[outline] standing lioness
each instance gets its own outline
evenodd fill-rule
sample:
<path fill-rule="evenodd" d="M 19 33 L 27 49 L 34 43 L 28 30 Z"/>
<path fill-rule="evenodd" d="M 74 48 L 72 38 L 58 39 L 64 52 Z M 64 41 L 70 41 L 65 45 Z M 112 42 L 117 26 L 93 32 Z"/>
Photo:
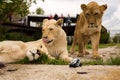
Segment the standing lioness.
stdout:
<path fill-rule="evenodd" d="M 93 53 L 93 58 L 95 58 L 99 57 L 98 50 L 100 37 L 102 18 L 104 12 L 107 8 L 107 7 L 106 3 L 105 5 L 99 5 L 95 2 L 91 2 L 89 3 L 86 5 L 87 4 L 83 4 L 82 3 L 81 8 L 83 12 L 81 13 L 80 14 L 77 21 L 75 30 L 74 34 L 74 38 L 71 49 L 70 48 L 70 52 L 74 52 L 74 48 L 77 43 L 79 47 L 79 55 L 77 56 L 82 56 L 86 54 L 87 52 L 85 46 L 88 41 L 91 40 L 93 52 L 92 55 Z"/>
<path fill-rule="evenodd" d="M 46 19 L 43 21 L 42 32 L 42 39 L 46 48 L 48 49 L 48 54 L 49 54 L 53 57 L 55 58 L 59 58 L 66 61 L 71 61 L 72 58 L 68 56 L 67 45 L 66 34 L 64 30 L 62 29 L 61 25 L 63 21 L 62 19 L 57 20 L 57 21 L 52 19 L 50 20 Z"/>

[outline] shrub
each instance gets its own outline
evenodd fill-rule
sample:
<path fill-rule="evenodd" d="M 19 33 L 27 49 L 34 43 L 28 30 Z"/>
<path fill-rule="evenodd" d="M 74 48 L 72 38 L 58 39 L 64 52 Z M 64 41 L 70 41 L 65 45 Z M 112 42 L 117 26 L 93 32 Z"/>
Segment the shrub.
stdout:
<path fill-rule="evenodd" d="M 6 39 L 11 40 L 20 40 L 25 42 L 28 41 L 36 40 L 30 36 L 27 35 L 23 33 L 15 32 L 10 32 L 12 33 L 7 33 L 6 38 Z"/>
<path fill-rule="evenodd" d="M 109 43 L 110 35 L 110 33 L 101 32 L 100 41 L 100 43 L 105 43 L 105 44 Z"/>
<path fill-rule="evenodd" d="M 8 32 L 10 31 L 10 27 L 2 26 L 0 24 L 0 41 L 7 40 L 19 40 L 27 42 L 25 41 L 31 41 L 36 40 L 41 38 L 41 34 L 43 33 L 36 31 L 38 32 L 35 32 L 31 34 L 26 34 L 28 33 L 24 31 L 14 32 L 16 31 Z"/>
<path fill-rule="evenodd" d="M 6 34 L 9 29 L 5 27 L 1 27 L 0 25 L 0 41 L 7 39 L 6 38 Z"/>
<path fill-rule="evenodd" d="M 120 32 L 119 34 L 115 34 L 115 36 L 113 38 L 113 42 L 116 43 L 120 43 Z"/>

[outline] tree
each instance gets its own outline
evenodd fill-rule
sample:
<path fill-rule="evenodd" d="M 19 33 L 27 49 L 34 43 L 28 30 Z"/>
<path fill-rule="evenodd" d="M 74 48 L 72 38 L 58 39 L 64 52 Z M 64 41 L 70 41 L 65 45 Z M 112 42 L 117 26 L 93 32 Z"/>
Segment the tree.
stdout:
<path fill-rule="evenodd" d="M 44 13 L 44 10 L 43 9 L 39 7 L 39 8 L 36 9 L 36 14 L 41 15 L 45 14 Z M 37 22 L 37 26 L 40 27 L 42 24 L 42 22 Z"/>
<path fill-rule="evenodd" d="M 101 34 L 100 39 L 100 43 L 104 43 L 105 44 L 109 43 L 110 35 L 110 34 L 104 26 L 102 24 Z"/>
<path fill-rule="evenodd" d="M 116 43 L 120 43 L 120 33 L 119 33 L 115 34 L 115 36 L 113 38 L 113 42 Z"/>
<path fill-rule="evenodd" d="M 12 17 L 12 16 L 14 13 L 18 14 L 22 17 L 26 16 L 29 12 L 29 10 L 28 10 L 31 5 L 31 3 L 36 3 L 36 0 L 0 0 L 0 23 L 6 21 L 11 21 Z M 45 0 L 41 0 L 43 1 Z"/>
<path fill-rule="evenodd" d="M 40 14 L 43 15 L 44 14 L 44 10 L 43 9 L 39 7 L 39 8 L 36 9 L 36 14 Z"/>

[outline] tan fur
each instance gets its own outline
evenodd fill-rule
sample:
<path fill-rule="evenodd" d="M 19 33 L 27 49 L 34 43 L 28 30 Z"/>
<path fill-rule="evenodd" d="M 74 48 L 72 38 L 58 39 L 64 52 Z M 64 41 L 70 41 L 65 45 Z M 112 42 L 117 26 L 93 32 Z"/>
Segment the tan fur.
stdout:
<path fill-rule="evenodd" d="M 10 63 L 18 61 L 24 59 L 26 56 L 30 59 L 28 60 L 33 60 L 31 57 L 34 57 L 32 56 L 30 57 L 29 53 L 31 50 L 31 52 L 39 50 L 41 52 L 39 53 L 44 53 L 50 57 L 51 58 L 52 58 L 48 53 L 47 49 L 46 48 L 43 44 L 42 40 L 40 38 L 40 40 L 28 42 L 25 43 L 21 41 L 4 41 L 0 42 L 0 62 L 6 63 Z M 35 55 L 35 59 L 37 59 L 39 56 L 40 55 Z"/>
<path fill-rule="evenodd" d="M 93 53 L 93 58 L 95 58 L 99 57 L 98 49 L 99 45 L 100 34 L 101 30 L 102 17 L 104 12 L 107 8 L 107 7 L 106 3 L 105 5 L 99 5 L 95 2 L 91 2 L 86 5 L 87 4 L 81 4 L 81 9 L 83 10 L 82 14 L 81 12 L 76 23 L 76 26 L 74 34 L 74 38 L 71 49 L 70 50 L 71 53 L 75 52 L 74 51 L 75 45 L 78 44 L 79 48 L 79 55 L 77 56 L 84 56 L 87 52 L 85 46 L 88 42 L 90 40 L 91 40 L 93 52 L 92 55 Z"/>
<path fill-rule="evenodd" d="M 43 21 L 43 24 L 42 29 L 43 27 L 42 31 L 42 35 L 43 33 L 42 38 L 44 42 L 44 44 L 48 50 L 48 52 L 52 57 L 62 59 L 66 61 L 71 61 L 72 58 L 68 56 L 67 45 L 66 34 L 62 28 L 61 25 L 63 21 L 62 19 L 57 20 L 59 21 L 54 20 L 50 20 L 46 19 Z"/>
<path fill-rule="evenodd" d="M 2 41 L 4 42 L 0 42 L 0 62 L 9 63 L 22 59 L 27 55 L 25 55 L 26 47 L 26 46 L 24 42 L 20 41 Z"/>
<path fill-rule="evenodd" d="M 54 59 L 53 57 L 48 54 L 48 51 L 44 44 L 42 39 L 40 39 L 40 40 L 28 42 L 26 42 L 27 49 L 27 53 L 26 53 L 28 58 L 29 58 L 30 61 L 34 60 L 33 59 L 33 55 L 32 57 L 30 51 L 31 53 L 31 51 L 35 53 L 36 53 L 36 50 L 40 50 L 38 51 L 42 54 L 46 54 L 49 58 Z M 40 56 L 36 54 L 35 57 L 35 59 L 38 59 Z"/>

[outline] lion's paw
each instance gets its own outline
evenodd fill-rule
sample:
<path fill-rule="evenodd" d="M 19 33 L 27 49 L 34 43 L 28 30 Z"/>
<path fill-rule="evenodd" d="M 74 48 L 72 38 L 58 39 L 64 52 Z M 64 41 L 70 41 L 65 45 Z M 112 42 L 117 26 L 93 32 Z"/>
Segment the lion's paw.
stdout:
<path fill-rule="evenodd" d="M 81 57 L 85 56 L 82 54 L 84 53 L 80 53 L 76 56 Z"/>
<path fill-rule="evenodd" d="M 102 55 L 92 55 L 92 58 L 95 59 L 102 59 Z"/>

